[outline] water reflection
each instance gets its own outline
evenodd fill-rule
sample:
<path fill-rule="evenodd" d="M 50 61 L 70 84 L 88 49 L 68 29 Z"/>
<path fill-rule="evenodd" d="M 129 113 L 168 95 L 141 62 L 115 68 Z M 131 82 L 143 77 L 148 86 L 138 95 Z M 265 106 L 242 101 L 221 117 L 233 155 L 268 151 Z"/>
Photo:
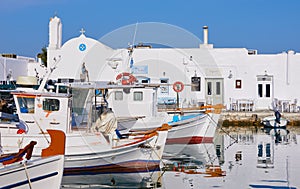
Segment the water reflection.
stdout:
<path fill-rule="evenodd" d="M 95 188 L 162 188 L 169 189 L 224 188 L 234 188 L 238 189 L 245 188 L 296 188 L 300 186 L 299 173 L 300 175 L 300 149 L 298 142 L 300 139 L 300 128 L 293 126 L 279 132 L 279 138 L 276 134 L 279 130 L 259 128 L 255 127 L 224 127 L 218 130 L 213 143 L 209 143 L 188 145 L 179 145 L 167 146 L 164 156 L 163 165 L 163 169 L 160 171 L 145 173 L 116 175 L 112 174 L 108 175 L 103 175 L 104 184 L 95 186 L 91 185 L 84 187 Z M 72 188 L 72 186 L 66 186 L 63 188 Z"/>

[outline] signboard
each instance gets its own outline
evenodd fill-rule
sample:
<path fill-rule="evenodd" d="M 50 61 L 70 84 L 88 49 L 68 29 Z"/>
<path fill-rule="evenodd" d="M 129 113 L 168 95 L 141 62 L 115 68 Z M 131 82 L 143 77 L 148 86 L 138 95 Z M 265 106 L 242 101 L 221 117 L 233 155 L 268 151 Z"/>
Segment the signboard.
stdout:
<path fill-rule="evenodd" d="M 191 91 L 200 91 L 201 89 L 201 78 L 199 77 L 192 77 L 191 80 L 192 86 L 191 87 Z"/>
<path fill-rule="evenodd" d="M 131 67 L 132 74 L 148 74 L 148 65 L 143 65 L 145 66 L 141 65 L 143 66 L 132 66 L 132 69 Z"/>

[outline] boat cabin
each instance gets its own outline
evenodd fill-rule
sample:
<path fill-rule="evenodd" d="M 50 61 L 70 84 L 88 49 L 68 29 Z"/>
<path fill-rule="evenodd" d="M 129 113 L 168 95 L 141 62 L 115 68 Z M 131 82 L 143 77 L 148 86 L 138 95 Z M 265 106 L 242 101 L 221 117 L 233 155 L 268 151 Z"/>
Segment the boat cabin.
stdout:
<path fill-rule="evenodd" d="M 67 94 L 61 94 L 45 92 L 46 93 L 36 92 L 12 92 L 16 106 L 16 112 L 21 120 L 25 123 L 27 128 L 24 128 L 26 133 L 37 133 L 46 132 L 46 129 L 50 129 L 49 128 L 61 130 L 68 133 L 71 129 L 71 95 Z"/>

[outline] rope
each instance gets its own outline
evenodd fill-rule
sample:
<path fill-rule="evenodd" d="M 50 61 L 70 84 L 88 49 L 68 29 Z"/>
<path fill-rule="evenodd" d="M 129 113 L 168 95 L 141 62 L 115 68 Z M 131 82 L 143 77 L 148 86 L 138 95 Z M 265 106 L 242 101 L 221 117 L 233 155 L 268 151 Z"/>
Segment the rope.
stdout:
<path fill-rule="evenodd" d="M 25 173 L 28 181 L 29 187 L 31 189 L 32 189 L 32 184 L 27 170 L 26 161 L 23 162 Z"/>
<path fill-rule="evenodd" d="M 221 127 L 223 126 L 221 126 L 217 123 L 216 122 L 216 121 L 212 119 L 212 117 L 208 114 L 207 114 L 212 122 L 215 123 L 215 126 L 219 127 L 220 131 L 221 130 L 228 136 L 235 141 L 231 143 L 224 149 L 226 150 L 235 143 L 238 143 L 238 140 L 233 137 L 229 134 L 230 133 L 226 131 Z"/>
<path fill-rule="evenodd" d="M 48 144 L 50 144 L 50 142 L 46 136 L 44 131 L 43 131 L 41 127 L 37 121 L 34 116 L 31 117 L 35 120 L 36 124 L 40 130 Z"/>
<path fill-rule="evenodd" d="M 152 152 L 151 155 L 150 155 L 148 160 L 150 160 L 151 157 L 153 157 L 152 154 L 153 152 L 159 159 L 161 163 L 162 161 L 163 166 L 165 166 L 165 164 L 162 160 L 162 159 L 156 151 L 154 146 L 152 146 L 149 142 L 149 141 L 147 142 L 151 148 Z M 147 170 L 150 174 L 151 180 L 153 180 L 152 177 L 154 173 L 154 171 L 152 172 L 149 171 L 148 166 L 149 161 L 148 161 L 146 166 Z M 163 175 L 162 173 L 157 179 L 157 182 L 160 180 Z M 159 136 L 156 138 L 156 140 L 155 144 L 157 143 Z"/>
<path fill-rule="evenodd" d="M 19 150 L 22 146 L 24 138 L 24 134 L 23 133 L 21 139 L 18 139 L 17 143 L 18 145 Z"/>
<path fill-rule="evenodd" d="M 216 160 L 217 156 L 214 158 L 212 158 L 208 151 L 208 150 L 205 143 L 204 142 L 204 147 L 209 159 L 209 160 L 212 165 L 215 160 Z M 211 118 L 209 114 L 207 114 L 210 121 L 212 122 L 217 126 L 218 126 L 215 121 Z M 209 127 L 208 126 L 205 132 L 204 136 L 204 138 L 206 134 Z"/>

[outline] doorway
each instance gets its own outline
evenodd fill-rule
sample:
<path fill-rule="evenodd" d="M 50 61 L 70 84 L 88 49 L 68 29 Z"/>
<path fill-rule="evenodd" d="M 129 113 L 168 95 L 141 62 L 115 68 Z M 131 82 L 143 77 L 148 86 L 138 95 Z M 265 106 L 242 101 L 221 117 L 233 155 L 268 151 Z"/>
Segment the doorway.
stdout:
<path fill-rule="evenodd" d="M 206 78 L 205 81 L 205 90 L 206 94 L 205 96 L 207 105 L 208 104 L 214 105 L 217 104 L 223 104 L 223 93 L 224 89 L 223 82 L 223 78 Z"/>
<path fill-rule="evenodd" d="M 271 105 L 273 97 L 273 76 L 265 75 L 257 75 L 257 99 L 256 108 L 259 109 L 269 109 L 267 108 Z"/>

